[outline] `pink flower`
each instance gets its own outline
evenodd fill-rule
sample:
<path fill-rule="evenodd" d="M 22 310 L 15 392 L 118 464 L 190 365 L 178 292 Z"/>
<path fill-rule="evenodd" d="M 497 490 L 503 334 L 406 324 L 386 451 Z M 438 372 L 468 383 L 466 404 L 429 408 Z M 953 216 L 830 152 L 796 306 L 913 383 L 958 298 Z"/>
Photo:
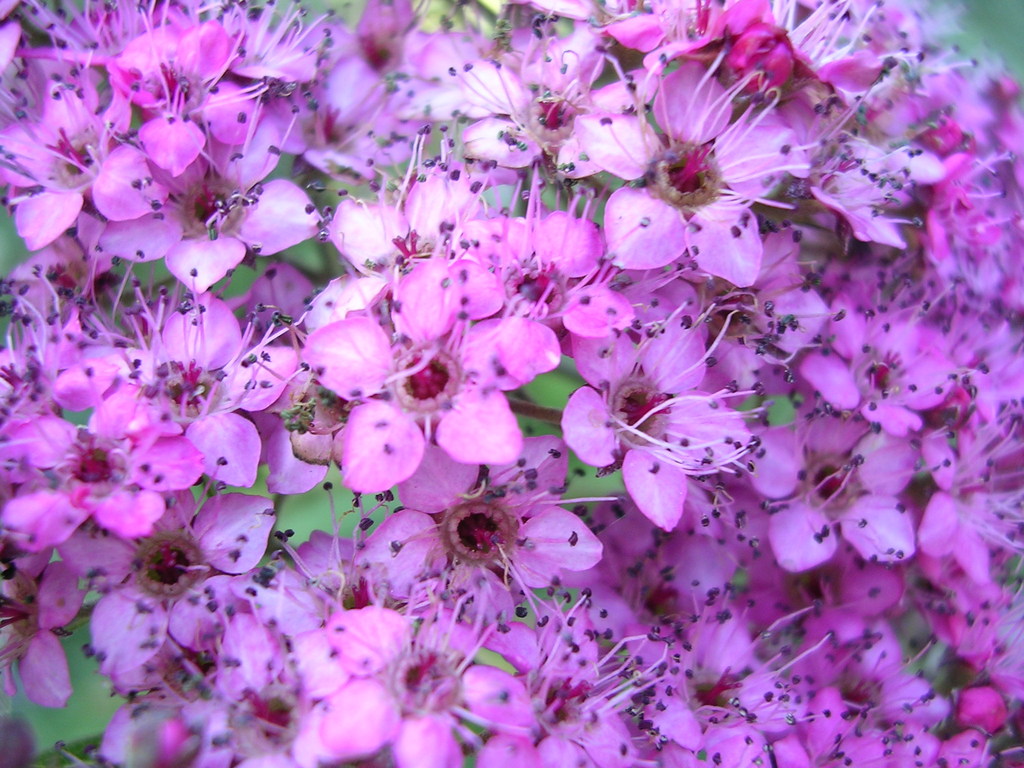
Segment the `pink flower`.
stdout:
<path fill-rule="evenodd" d="M 406 508 L 391 515 L 371 534 L 357 559 L 372 571 L 379 570 L 394 594 L 410 594 L 417 581 L 436 571 L 452 570 L 455 583 L 466 583 L 474 571 L 493 571 L 503 578 L 511 577 L 528 588 L 538 588 L 554 583 L 562 572 L 587 570 L 601 560 L 601 543 L 577 515 L 558 506 L 568 459 L 564 444 L 553 438 L 526 438 L 522 455 L 512 464 L 485 468 L 485 482 L 478 482 L 478 468 L 453 462 L 442 450 L 429 446 L 419 470 L 399 486 L 399 495 Z"/>
<path fill-rule="evenodd" d="M 322 383 L 344 399 L 363 401 L 352 409 L 341 438 L 341 462 L 347 485 L 360 492 L 380 492 L 409 477 L 418 467 L 428 438 L 436 437 L 437 442 L 453 459 L 465 463 L 505 463 L 517 458 L 523 438 L 501 390 L 500 371 L 475 363 L 471 355 L 461 298 L 467 283 L 458 263 L 435 260 L 419 263 L 394 289 L 391 318 L 399 339 L 394 345 L 375 319 L 351 316 L 317 329 L 307 339 L 304 355 Z M 557 343 L 548 329 L 546 334 L 530 340 L 530 344 L 510 350 L 512 375 L 522 372 L 512 388 L 557 365 Z M 468 331 L 470 343 L 481 326 Z"/>
<path fill-rule="evenodd" d="M 605 224 L 609 250 L 616 264 L 628 269 L 653 269 L 672 263 L 688 252 L 702 270 L 742 287 L 753 283 L 759 271 L 763 250 L 757 225 L 749 206 L 756 202 L 773 205 L 772 191 L 785 175 L 804 176 L 809 168 L 792 130 L 770 112 L 756 113 L 749 109 L 739 120 L 731 121 L 733 92 L 722 88 L 702 67 L 686 63 L 658 83 L 653 108 L 662 134 L 635 114 L 593 113 L 577 119 L 578 142 L 568 154 L 565 147 L 559 161 L 578 165 L 568 176 L 586 176 L 601 169 L 627 180 L 644 179 L 646 192 L 627 185 L 615 191 L 608 200 Z"/>
<path fill-rule="evenodd" d="M 591 386 L 578 389 L 570 398 L 561 420 L 567 443 L 585 463 L 600 467 L 621 463 L 625 484 L 638 508 L 659 527 L 671 531 L 681 519 L 689 477 L 705 475 L 736 464 L 748 449 L 749 433 L 740 414 L 723 405 L 730 392 L 704 393 L 696 389 L 703 378 L 707 356 L 701 331 L 682 327 L 678 319 L 670 319 L 636 345 L 626 333 L 605 342 L 576 340 L 573 348 L 578 367 Z"/>
<path fill-rule="evenodd" d="M 58 636 L 51 630 L 59 630 L 74 619 L 82 605 L 85 594 L 79 589 L 75 572 L 63 562 L 48 562 L 50 552 L 46 552 L 28 559 L 21 559 L 13 578 L 4 580 L 0 592 L 0 666 L 6 695 L 13 696 L 16 692 L 13 668 L 16 661 L 26 697 L 40 707 L 65 707 L 72 690 L 67 661 Z"/>

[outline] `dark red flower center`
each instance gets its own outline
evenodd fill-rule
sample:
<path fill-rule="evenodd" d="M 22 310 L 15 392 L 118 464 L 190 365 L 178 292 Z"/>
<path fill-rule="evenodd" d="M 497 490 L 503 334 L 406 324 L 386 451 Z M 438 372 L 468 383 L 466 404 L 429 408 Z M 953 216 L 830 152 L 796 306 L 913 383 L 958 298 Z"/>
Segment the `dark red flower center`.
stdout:
<path fill-rule="evenodd" d="M 668 394 L 647 391 L 640 389 L 635 389 L 624 394 L 618 404 L 618 411 L 628 425 L 635 426 L 639 423 L 660 405 L 669 399 Z"/>
<path fill-rule="evenodd" d="M 701 145 L 679 145 L 666 150 L 652 166 L 648 173 L 648 179 L 654 193 L 671 204 L 684 209 L 696 209 L 712 202 L 719 196 L 721 189 L 721 174 L 713 156 L 713 145 L 709 143 Z"/>
<path fill-rule="evenodd" d="M 108 452 L 102 448 L 92 447 L 85 450 L 80 454 L 78 464 L 74 472 L 75 477 L 83 482 L 90 483 L 97 483 L 110 480 L 113 474 L 113 470 Z"/>
<path fill-rule="evenodd" d="M 502 549 L 513 545 L 518 528 L 518 521 L 510 511 L 498 503 L 476 501 L 461 504 L 448 510 L 441 526 L 443 538 L 450 554 L 456 560 L 481 564 L 493 562 Z"/>
<path fill-rule="evenodd" d="M 427 648 L 415 650 L 392 671 L 392 686 L 395 696 L 402 704 L 405 711 L 412 713 L 439 712 L 448 709 L 458 701 L 461 695 L 460 679 L 456 671 L 456 659 L 443 652 Z"/>
<path fill-rule="evenodd" d="M 829 499 L 841 490 L 843 483 L 843 475 L 838 467 L 827 465 L 820 468 L 814 477 L 814 487 L 817 494 L 821 499 L 825 500 Z"/>
<path fill-rule="evenodd" d="M 188 570 L 190 563 L 186 553 L 169 542 L 162 542 L 151 555 L 151 559 L 147 564 L 147 577 L 162 584 L 175 585 Z"/>
<path fill-rule="evenodd" d="M 680 193 L 686 195 L 691 195 L 701 190 L 706 184 L 712 171 L 709 160 L 711 152 L 709 144 L 697 148 L 681 157 L 677 162 L 667 168 L 667 176 L 672 187 Z"/>
<path fill-rule="evenodd" d="M 655 438 L 662 436 L 666 426 L 666 417 L 672 409 L 662 405 L 672 397 L 668 394 L 661 392 L 646 378 L 634 378 L 621 385 L 611 400 L 611 412 L 622 422 L 643 434 Z M 627 431 L 619 435 L 627 442 L 638 444 L 647 442 L 642 436 Z"/>
<path fill-rule="evenodd" d="M 445 406 L 458 392 L 461 377 L 458 365 L 454 358 L 443 352 L 436 352 L 428 359 L 429 352 L 416 351 L 407 355 L 399 364 L 399 369 L 405 373 L 404 378 L 399 379 L 393 390 L 404 408 L 409 411 L 424 413 L 434 412 Z"/>
<path fill-rule="evenodd" d="M 157 597 L 178 597 L 199 580 L 201 573 L 199 567 L 202 563 L 202 554 L 194 541 L 187 533 L 180 531 L 163 531 L 141 541 L 136 556 L 138 585 L 145 591 Z"/>
<path fill-rule="evenodd" d="M 441 360 L 436 357 L 406 378 L 406 388 L 410 395 L 419 400 L 429 400 L 437 397 L 443 392 L 451 377 L 448 369 Z M 415 368 L 421 364 L 421 357 L 414 357 L 409 368 Z"/>
<path fill-rule="evenodd" d="M 541 101 L 537 103 L 539 112 L 538 121 L 546 128 L 554 131 L 566 126 L 573 116 L 567 102 L 557 100 Z"/>
<path fill-rule="evenodd" d="M 519 283 L 517 287 L 517 293 L 532 302 L 540 301 L 543 296 L 549 304 L 554 295 L 554 291 L 548 291 L 554 281 L 546 274 L 541 273 L 534 276 L 526 276 Z"/>
<path fill-rule="evenodd" d="M 697 685 L 694 693 L 697 699 L 705 706 L 728 707 L 729 692 L 739 687 L 740 683 L 738 676 L 727 670 L 718 679 L 711 682 Z"/>

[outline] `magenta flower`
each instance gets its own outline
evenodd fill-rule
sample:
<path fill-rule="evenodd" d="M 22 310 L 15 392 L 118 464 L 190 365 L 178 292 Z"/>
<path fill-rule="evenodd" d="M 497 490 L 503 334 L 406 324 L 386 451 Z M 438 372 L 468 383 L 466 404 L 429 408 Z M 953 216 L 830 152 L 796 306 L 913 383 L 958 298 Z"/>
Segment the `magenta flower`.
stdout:
<path fill-rule="evenodd" d="M 435 260 L 422 263 L 396 285 L 392 316 L 399 340 L 394 345 L 377 322 L 367 317 L 351 317 L 319 328 L 308 337 L 303 356 L 317 373 L 319 381 L 344 399 L 364 401 L 352 409 L 341 437 L 342 468 L 347 485 L 360 492 L 380 492 L 408 478 L 419 466 L 427 440 L 432 437 L 453 459 L 465 463 L 507 463 L 519 454 L 522 435 L 501 391 L 500 372 L 474 361 L 469 355 L 475 329 L 469 331 L 469 343 L 460 310 L 463 288 L 458 265 Z M 514 387 L 557 365 L 557 342 L 545 327 L 531 339 L 533 346 L 507 347 L 511 375 L 522 372 Z"/>
<path fill-rule="evenodd" d="M 526 438 L 520 459 L 507 465 L 487 467 L 485 483 L 478 483 L 478 468 L 453 462 L 440 448 L 428 447 L 419 470 L 399 486 L 399 495 L 406 508 L 391 515 L 372 533 L 357 560 L 372 571 L 379 568 L 393 594 L 411 594 L 417 581 L 432 573 L 452 570 L 454 583 L 466 583 L 477 570 L 493 571 L 504 579 L 510 577 L 529 588 L 543 587 L 555 582 L 564 571 L 585 571 L 601 560 L 602 544 L 578 516 L 558 506 L 568 459 L 564 444 L 553 438 Z"/>
<path fill-rule="evenodd" d="M 179 494 L 152 534 L 133 542 L 98 542 L 82 531 L 63 546 L 61 552 L 79 575 L 91 578 L 105 593 L 94 609 L 91 627 L 92 646 L 106 675 L 128 687 L 140 668 L 161 651 L 168 636 L 189 647 L 195 632 L 186 603 L 189 595 L 203 595 L 204 581 L 218 573 L 241 574 L 255 567 L 266 550 L 267 539 L 274 522 L 272 503 L 263 497 L 229 493 L 207 501 L 193 519 L 193 507 L 188 498 Z"/>
<path fill-rule="evenodd" d="M 75 571 L 62 562 L 47 563 L 50 553 L 46 551 L 28 561 L 22 560 L 18 571 L 11 580 L 4 580 L 0 600 L 0 662 L 5 694 L 15 696 L 16 687 L 13 669 L 16 662 L 26 697 L 35 704 L 47 707 L 64 707 L 72 692 L 67 660 L 57 635 L 51 630 L 59 630 L 74 619 L 82 605 L 85 595 L 78 587 Z"/>
<path fill-rule="evenodd" d="M 735 122 L 731 121 L 733 92 L 722 87 L 699 66 L 686 63 L 658 83 L 653 110 L 663 134 L 636 115 L 609 112 L 584 115 L 577 120 L 577 144 L 560 155 L 560 162 L 575 165 L 569 176 L 585 176 L 602 169 L 628 181 L 644 179 L 646 192 L 627 186 L 616 190 L 609 199 L 605 217 L 609 251 L 617 265 L 630 269 L 649 269 L 671 264 L 687 251 L 703 271 L 742 287 L 753 283 L 759 272 L 763 250 L 751 205 L 756 202 L 773 205 L 772 192 L 786 174 L 803 177 L 810 168 L 792 130 L 770 113 L 747 112 Z"/>
<path fill-rule="evenodd" d="M 569 445 L 584 462 L 600 468 L 621 463 L 625 484 L 638 508 L 659 527 L 671 531 L 681 519 L 689 477 L 705 475 L 736 464 L 748 449 L 750 436 L 741 415 L 723 405 L 730 392 L 705 393 L 696 389 L 704 376 L 707 355 L 699 329 L 683 329 L 678 320 L 672 320 L 637 345 L 624 333 L 607 342 L 577 340 L 573 346 L 578 367 L 591 386 L 578 389 L 570 398 L 561 421 Z"/>

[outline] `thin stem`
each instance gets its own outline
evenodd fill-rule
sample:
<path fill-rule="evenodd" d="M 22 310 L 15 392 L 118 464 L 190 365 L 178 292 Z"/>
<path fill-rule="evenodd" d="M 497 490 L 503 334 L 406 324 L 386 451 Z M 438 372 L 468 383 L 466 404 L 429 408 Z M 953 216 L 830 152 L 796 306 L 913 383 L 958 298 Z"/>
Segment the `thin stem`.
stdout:
<path fill-rule="evenodd" d="M 509 403 L 512 411 L 516 414 L 557 426 L 561 424 L 562 412 L 560 409 L 543 406 L 523 400 L 515 398 L 509 398 Z"/>

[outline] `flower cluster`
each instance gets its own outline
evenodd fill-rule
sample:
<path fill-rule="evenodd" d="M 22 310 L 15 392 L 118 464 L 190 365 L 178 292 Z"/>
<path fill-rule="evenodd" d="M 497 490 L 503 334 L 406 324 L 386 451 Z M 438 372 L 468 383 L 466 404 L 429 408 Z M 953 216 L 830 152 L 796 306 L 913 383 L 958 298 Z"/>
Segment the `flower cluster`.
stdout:
<path fill-rule="evenodd" d="M 661 768 L 1024 765 L 1022 543 L 1024 536 L 1024 170 L 1006 148 L 1024 145 L 1024 118 L 1012 80 L 947 58 L 938 25 L 914 0 L 528 0 L 504 5 L 373 0 L 350 22 L 285 3 L 197 2 L 61 5 L 0 3 L 0 183 L 30 258 L 0 282 L 7 343 L 0 352 L 0 662 L 5 688 L 46 707 L 64 707 L 73 693 L 63 637 L 88 624 L 86 650 L 123 704 L 79 763 L 172 768 L 316 768 L 320 766 Z M 0 720 L 21 755 L 33 751 L 19 724 Z"/>

